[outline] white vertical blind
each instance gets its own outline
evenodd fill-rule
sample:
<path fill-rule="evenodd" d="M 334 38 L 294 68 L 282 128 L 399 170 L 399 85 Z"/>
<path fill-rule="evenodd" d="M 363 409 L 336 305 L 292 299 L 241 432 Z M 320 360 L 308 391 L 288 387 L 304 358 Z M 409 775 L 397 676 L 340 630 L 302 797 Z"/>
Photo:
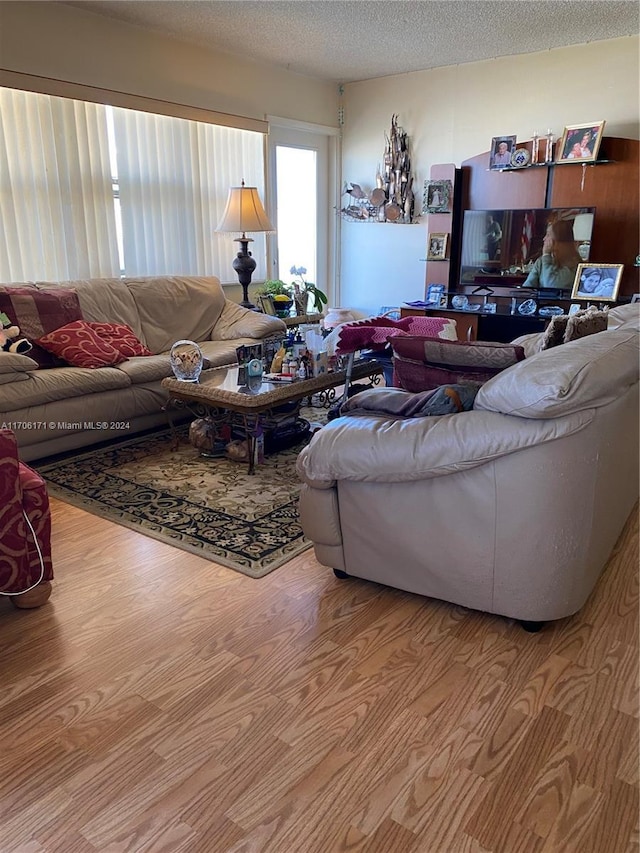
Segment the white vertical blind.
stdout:
<path fill-rule="evenodd" d="M 104 106 L 4 88 L 0 90 L 0 214 L 2 225 L 0 232 L 0 280 L 65 279 L 119 275 L 115 219 Z"/>
<path fill-rule="evenodd" d="M 237 282 L 231 265 L 239 247 L 233 235 L 214 232 L 225 207 L 229 186 L 255 185 L 264 199 L 264 137 L 263 133 L 0 87 L 0 280 L 67 279 L 124 275 L 128 276 L 161 274 L 218 275 L 224 281 Z M 253 278 L 266 278 L 266 243 L 264 234 L 255 234 L 251 248 L 258 265 Z M 124 270 L 120 266 L 117 231 L 121 228 Z M 114 133 L 109 134 L 107 116 L 112 109 Z"/>
<path fill-rule="evenodd" d="M 235 276 L 231 265 L 238 248 L 233 242 L 234 235 L 216 233 L 215 229 L 223 213 L 229 186 L 240 185 L 242 179 L 249 185 L 256 185 L 264 198 L 263 134 L 128 110 L 114 107 L 114 123 L 123 232 L 124 262 L 127 275 L 168 274 L 218 275 L 224 280 L 233 281 Z M 265 236 L 255 234 L 254 254 L 258 263 L 255 279 L 265 276 Z"/>

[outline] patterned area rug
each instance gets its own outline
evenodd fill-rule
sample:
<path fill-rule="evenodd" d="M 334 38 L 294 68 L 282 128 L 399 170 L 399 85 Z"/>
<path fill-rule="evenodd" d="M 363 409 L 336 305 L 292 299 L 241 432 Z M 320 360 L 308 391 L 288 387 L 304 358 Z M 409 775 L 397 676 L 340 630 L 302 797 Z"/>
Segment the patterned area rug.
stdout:
<path fill-rule="evenodd" d="M 253 475 L 247 475 L 247 462 L 234 462 L 224 458 L 204 458 L 188 442 L 186 426 L 180 430 L 180 441 L 176 450 L 172 450 L 171 433 L 164 431 L 48 463 L 34 465 L 45 479 L 50 494 L 79 508 L 234 569 L 253 578 L 262 577 L 312 546 L 303 536 L 298 517 L 299 480 L 295 470 L 296 458 L 305 441 L 292 448 L 268 455 Z"/>

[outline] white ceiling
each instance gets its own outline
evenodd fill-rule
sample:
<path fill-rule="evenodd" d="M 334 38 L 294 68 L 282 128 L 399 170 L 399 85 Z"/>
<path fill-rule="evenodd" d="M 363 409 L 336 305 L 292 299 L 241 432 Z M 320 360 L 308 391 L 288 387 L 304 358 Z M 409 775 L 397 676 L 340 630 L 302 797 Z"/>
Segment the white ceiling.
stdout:
<path fill-rule="evenodd" d="M 108 16 L 189 42 L 279 66 L 307 76 L 343 83 L 554 48 L 638 34 L 640 3 L 614 0 L 409 0 L 196 0 L 92 0 L 65 3 L 98 14 Z"/>

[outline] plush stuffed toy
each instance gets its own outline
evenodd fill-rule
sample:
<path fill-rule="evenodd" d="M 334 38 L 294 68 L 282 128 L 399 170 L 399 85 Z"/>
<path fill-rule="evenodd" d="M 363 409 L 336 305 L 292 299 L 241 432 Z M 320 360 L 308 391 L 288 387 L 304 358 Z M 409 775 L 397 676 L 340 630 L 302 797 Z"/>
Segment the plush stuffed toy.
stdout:
<path fill-rule="evenodd" d="M 20 330 L 18 326 L 11 324 L 6 315 L 2 314 L 0 318 L 2 322 L 2 328 L 0 328 L 0 349 L 6 352 L 24 354 L 28 352 L 32 349 L 31 343 L 25 338 L 20 338 Z"/>

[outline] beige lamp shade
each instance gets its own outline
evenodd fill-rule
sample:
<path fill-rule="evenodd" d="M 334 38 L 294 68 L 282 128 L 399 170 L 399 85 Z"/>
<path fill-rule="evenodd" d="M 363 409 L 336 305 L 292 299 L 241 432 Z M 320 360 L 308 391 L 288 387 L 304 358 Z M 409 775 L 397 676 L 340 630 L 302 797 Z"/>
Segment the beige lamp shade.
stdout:
<path fill-rule="evenodd" d="M 276 232 L 262 204 L 256 187 L 246 187 L 243 180 L 241 187 L 230 187 L 226 206 L 222 218 L 216 230 L 221 232 Z"/>

